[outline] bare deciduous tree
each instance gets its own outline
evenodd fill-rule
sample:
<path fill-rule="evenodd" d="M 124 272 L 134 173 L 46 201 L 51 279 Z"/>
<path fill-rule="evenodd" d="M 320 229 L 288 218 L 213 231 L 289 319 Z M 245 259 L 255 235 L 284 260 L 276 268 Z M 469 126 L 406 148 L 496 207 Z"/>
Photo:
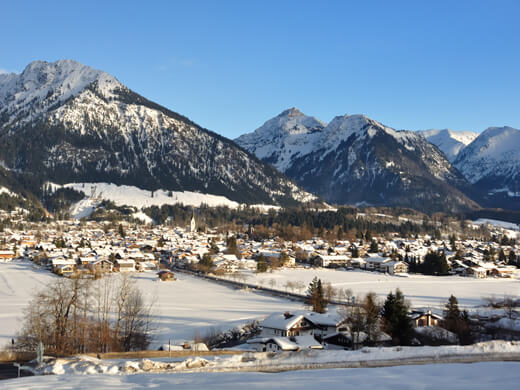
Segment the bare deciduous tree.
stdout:
<path fill-rule="evenodd" d="M 145 303 L 140 291 L 127 274 L 119 278 L 115 276 L 107 277 L 98 280 L 79 278 L 68 279 L 60 278 L 44 289 L 36 293 L 24 312 L 24 323 L 17 339 L 16 348 L 23 350 L 34 350 L 41 341 L 49 353 L 61 354 L 118 351 L 140 349 L 145 349 L 151 340 L 150 327 L 152 322 L 151 306 Z"/>

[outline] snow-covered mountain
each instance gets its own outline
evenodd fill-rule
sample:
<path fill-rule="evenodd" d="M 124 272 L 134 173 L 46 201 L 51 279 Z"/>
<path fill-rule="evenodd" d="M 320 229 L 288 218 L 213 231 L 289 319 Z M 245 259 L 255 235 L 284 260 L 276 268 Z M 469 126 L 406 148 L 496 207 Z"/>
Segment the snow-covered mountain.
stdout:
<path fill-rule="evenodd" d="M 291 108 L 282 112 L 282 113 L 266 122 L 259 128 L 252 133 L 242 135 L 234 141 L 254 154 L 259 158 L 269 163 L 282 172 L 286 170 L 292 159 L 300 155 L 304 155 L 315 147 L 315 143 L 319 138 L 319 132 L 327 125 L 316 118 L 305 115 L 295 108 Z"/>
<path fill-rule="evenodd" d="M 453 162 L 462 149 L 472 142 L 478 135 L 478 133 L 470 131 L 456 131 L 448 129 L 439 130 L 435 129 L 420 131 L 418 132 L 425 137 L 430 142 L 437 146 L 446 156 L 450 162 Z"/>
<path fill-rule="evenodd" d="M 260 128 L 235 140 L 239 144 L 266 161 L 274 164 L 305 189 L 320 195 L 328 202 L 343 204 L 368 204 L 412 207 L 423 210 L 460 210 L 478 206 L 459 190 L 469 187 L 469 183 L 450 163 L 439 149 L 426 141 L 424 137 L 415 132 L 393 130 L 363 115 L 347 115 L 335 117 L 326 127 L 309 129 L 305 126 L 291 133 L 286 130 L 294 119 L 289 113 L 296 113 L 297 117 L 307 121 L 311 119 L 293 108 L 268 121 Z M 316 124 L 321 123 L 314 118 Z"/>
<path fill-rule="evenodd" d="M 123 85 L 111 75 L 70 60 L 61 60 L 53 63 L 38 61 L 29 64 L 21 74 L 0 74 L 0 142 L 4 147 L 0 149 L 0 160 L 9 169 L 33 175 L 34 179 L 42 183 L 47 180 L 62 184 L 74 182 L 102 182 L 131 185 L 150 190 L 160 189 L 182 191 L 192 191 L 225 196 L 231 200 L 243 203 L 288 204 L 315 198 L 299 188 L 289 179 L 227 139 L 200 127 L 188 119 L 140 96 Z"/>
<path fill-rule="evenodd" d="M 497 207 L 520 209 L 520 130 L 509 127 L 490 127 L 479 135 L 474 141 L 461 151 L 453 163 L 483 195 L 485 204 Z"/>

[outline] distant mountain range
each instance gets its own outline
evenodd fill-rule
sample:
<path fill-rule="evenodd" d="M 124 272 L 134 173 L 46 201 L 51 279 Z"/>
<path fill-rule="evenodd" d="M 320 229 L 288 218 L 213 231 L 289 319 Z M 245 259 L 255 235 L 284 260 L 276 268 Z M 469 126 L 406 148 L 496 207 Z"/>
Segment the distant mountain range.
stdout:
<path fill-rule="evenodd" d="M 519 131 L 509 128 L 489 129 L 481 134 L 469 131 L 459 132 L 450 130 L 396 131 L 362 115 L 347 115 L 335 117 L 328 125 L 314 117 L 308 116 L 293 108 L 283 112 L 251 133 L 245 134 L 234 140 L 240 145 L 291 177 L 302 187 L 323 197 L 326 201 L 341 204 L 405 206 L 427 211 L 457 211 L 475 208 L 480 203 L 487 207 L 520 208 L 519 175 L 520 145 L 515 135 Z M 491 141 L 488 136 L 490 132 L 494 134 Z"/>
<path fill-rule="evenodd" d="M 20 192 L 32 190 L 35 194 L 47 180 L 59 184 L 88 182 L 123 184 L 149 190 L 189 191 L 223 196 L 232 201 L 249 204 L 296 205 L 321 198 L 330 203 L 342 204 L 409 207 L 424 211 L 460 211 L 477 209 L 481 206 L 520 209 L 520 131 L 510 128 L 491 128 L 480 134 L 447 130 L 397 131 L 363 115 L 338 115 L 328 124 L 292 108 L 269 120 L 254 132 L 240 136 L 234 142 L 201 127 L 187 118 L 136 94 L 111 75 L 70 60 L 52 62 L 34 61 L 21 74 L 0 74 L 0 170 L 0 186 Z"/>
<path fill-rule="evenodd" d="M 479 202 L 485 207 L 499 207 L 507 209 L 520 209 L 520 130 L 507 127 L 491 127 L 484 131 L 472 142 L 459 153 L 453 163 L 459 170 L 473 185 L 479 192 L 481 196 Z"/>
<path fill-rule="evenodd" d="M 453 162 L 461 150 L 462 150 L 474 140 L 479 134 L 475 132 L 467 131 L 456 131 L 448 129 L 444 129 L 442 130 L 427 130 L 419 131 L 419 133 L 431 143 L 435 145 L 443 152 L 450 162 Z"/>
<path fill-rule="evenodd" d="M 38 182 L 50 181 L 61 184 L 76 182 L 103 182 L 131 185 L 150 190 L 161 189 L 179 191 L 192 191 L 224 196 L 239 203 L 285 205 L 296 204 L 316 198 L 301 189 L 285 176 L 229 140 L 199 126 L 187 118 L 146 99 L 127 88 L 111 75 L 70 60 L 62 60 L 52 63 L 37 61 L 29 64 L 21 74 L 0 74 L 0 151 L 0 159 L 5 169 L 33 176 Z"/>

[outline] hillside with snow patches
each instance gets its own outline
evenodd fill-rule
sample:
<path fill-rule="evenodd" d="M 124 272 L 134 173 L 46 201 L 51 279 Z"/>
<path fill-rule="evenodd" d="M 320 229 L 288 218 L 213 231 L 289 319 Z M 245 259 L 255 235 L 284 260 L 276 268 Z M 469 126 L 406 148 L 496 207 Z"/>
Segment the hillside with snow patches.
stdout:
<path fill-rule="evenodd" d="M 253 132 L 237 138 L 236 142 L 265 161 L 280 169 L 306 190 L 318 194 L 328 202 L 342 204 L 403 206 L 430 211 L 454 211 L 478 207 L 462 191 L 469 187 L 469 183 L 450 163 L 442 152 L 418 133 L 409 131 L 396 131 L 363 115 L 349 115 L 337 116 L 328 125 L 295 109 L 291 109 L 283 112 Z"/>
<path fill-rule="evenodd" d="M 50 187 L 54 191 L 60 187 L 70 188 L 85 194 L 84 198 L 72 206 L 70 213 L 73 218 L 78 219 L 90 216 L 101 203 L 104 200 L 112 201 L 117 206 L 128 206 L 136 208 L 138 210 L 152 206 L 171 205 L 180 204 L 187 206 L 199 207 L 203 205 L 214 207 L 222 206 L 232 208 L 236 208 L 244 205 L 229 199 L 223 196 L 186 191 L 172 191 L 160 189 L 154 191 L 144 190 L 134 186 L 122 185 L 118 185 L 111 183 L 68 183 L 64 185 L 60 185 L 53 183 L 45 183 L 45 187 Z M 153 221 L 142 212 L 135 212 L 133 217 L 141 220 L 147 224 Z M 278 206 L 260 204 L 248 205 L 254 207 L 262 211 L 266 211 L 272 208 L 278 208 Z M 0 188 L 1 194 L 4 188 Z"/>
<path fill-rule="evenodd" d="M 483 202 L 491 204 L 501 203 L 502 207 L 520 209 L 520 130 L 509 127 L 491 127 L 483 132 L 459 154 L 453 163 L 483 195 Z"/>
<path fill-rule="evenodd" d="M 21 74 L 0 74 L 0 142 L 7 147 L 0 149 L 0 162 L 10 170 L 33 176 L 35 180 L 56 182 L 62 184 L 76 182 L 101 182 L 135 186 L 148 191 L 161 189 L 179 192 L 197 192 L 225 197 L 237 203 L 285 205 L 294 204 L 316 199 L 277 171 L 237 146 L 229 140 L 203 128 L 186 118 L 144 98 L 130 90 L 109 74 L 69 60 L 62 60 L 52 63 L 37 61 L 29 64 Z"/>
<path fill-rule="evenodd" d="M 476 138 L 480 134 L 470 131 L 456 131 L 448 129 L 439 130 L 435 129 L 427 130 L 419 131 L 419 133 L 427 139 L 431 143 L 437 146 L 446 156 L 450 162 L 453 162 L 459 153 Z"/>

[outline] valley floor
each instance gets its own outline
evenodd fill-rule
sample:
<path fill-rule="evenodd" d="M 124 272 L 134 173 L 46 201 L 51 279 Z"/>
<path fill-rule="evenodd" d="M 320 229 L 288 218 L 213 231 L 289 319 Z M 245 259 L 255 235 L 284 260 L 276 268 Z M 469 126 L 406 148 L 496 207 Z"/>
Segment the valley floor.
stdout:
<path fill-rule="evenodd" d="M 286 268 L 273 272 L 259 273 L 247 272 L 245 282 L 251 284 L 285 291 L 287 282 L 303 282 L 305 288 L 300 292 L 305 293 L 307 287 L 314 277 L 320 278 L 323 283 L 330 283 L 335 289 L 351 289 L 354 296 L 359 296 L 373 291 L 383 300 L 389 292 L 399 288 L 414 307 L 432 307 L 443 308 L 451 294 L 456 296 L 461 307 L 468 308 L 484 304 L 486 298 L 491 297 L 502 298 L 507 295 L 516 296 L 520 294 L 520 270 L 513 279 L 492 278 L 480 279 L 457 276 L 430 276 L 414 274 L 399 276 L 390 275 L 377 272 L 358 270 L 345 271 L 322 268 L 297 269 Z"/>
<path fill-rule="evenodd" d="M 133 273 L 139 286 L 148 300 L 154 302 L 155 324 L 155 340 L 151 346 L 152 350 L 164 344 L 193 339 L 195 334 L 202 335 L 213 329 L 226 330 L 272 313 L 304 308 L 301 303 L 252 291 L 238 290 L 213 282 L 181 273 L 177 274 L 178 280 L 173 282 L 159 282 L 155 272 Z M 355 296 L 371 291 L 375 292 L 382 298 L 392 290 L 399 287 L 414 306 L 429 306 L 442 308 L 451 294 L 456 295 L 462 307 L 473 307 L 484 303 L 483 298 L 491 296 L 518 295 L 520 291 L 520 279 L 478 279 L 458 277 L 436 277 L 416 275 L 405 277 L 392 276 L 374 272 L 360 271 L 337 271 L 325 269 L 283 269 L 270 273 L 258 274 L 250 273 L 246 282 L 270 287 L 270 281 L 274 279 L 276 289 L 284 290 L 284 284 L 288 281 L 303 281 L 306 287 L 315 275 L 337 288 L 350 288 Z M 9 263 L 0 263 L 0 349 L 10 342 L 20 327 L 24 309 L 35 291 L 43 288 L 57 276 L 44 269 L 36 268 L 31 261 L 16 261 Z"/>

